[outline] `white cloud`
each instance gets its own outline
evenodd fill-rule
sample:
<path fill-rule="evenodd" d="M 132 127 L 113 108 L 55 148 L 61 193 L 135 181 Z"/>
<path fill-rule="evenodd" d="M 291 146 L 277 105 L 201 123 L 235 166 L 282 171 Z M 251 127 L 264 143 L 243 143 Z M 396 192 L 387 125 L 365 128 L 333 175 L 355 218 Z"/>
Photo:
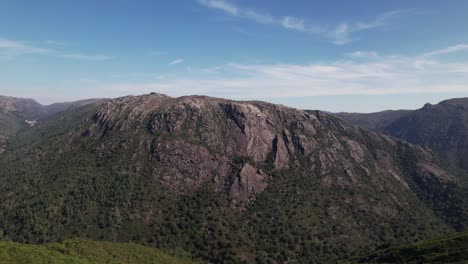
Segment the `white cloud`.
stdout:
<path fill-rule="evenodd" d="M 93 61 L 103 61 L 112 59 L 113 57 L 102 55 L 97 55 L 79 54 L 61 54 L 63 55 L 59 55 L 63 58 L 78 60 Z"/>
<path fill-rule="evenodd" d="M 378 16 L 372 21 L 368 22 L 346 23 L 341 23 L 328 33 L 329 37 L 332 39 L 332 43 L 336 45 L 343 45 L 352 42 L 353 40 L 351 37 L 352 34 L 362 31 L 375 29 L 376 28 L 385 26 L 389 24 L 390 20 L 396 17 L 405 13 L 408 13 L 412 11 L 411 9 L 407 9 L 403 10 L 396 10 L 388 12 L 383 13 Z"/>
<path fill-rule="evenodd" d="M 433 51 L 429 52 L 425 54 L 424 55 L 428 57 L 433 56 L 441 55 L 446 54 L 457 52 L 466 51 L 468 51 L 468 44 L 459 44 L 457 45 L 451 46 L 446 48 Z"/>
<path fill-rule="evenodd" d="M 289 16 L 287 16 L 282 19 L 281 24 L 284 28 L 293 30 L 302 31 L 306 31 L 306 27 L 304 23 L 304 20 Z"/>
<path fill-rule="evenodd" d="M 183 60 L 185 59 L 177 59 L 169 63 L 169 65 L 174 65 L 179 64 L 185 61 Z"/>
<path fill-rule="evenodd" d="M 356 58 L 354 59 L 361 58 L 374 59 L 379 57 L 379 55 L 377 52 L 373 51 L 354 51 L 356 52 L 346 53 L 345 56 L 352 58 Z"/>
<path fill-rule="evenodd" d="M 391 19 L 402 14 L 407 13 L 408 13 L 414 10 L 410 9 L 404 9 L 402 10 L 397 10 L 386 12 L 377 16 L 377 18 L 370 22 L 365 23 L 361 22 L 356 23 L 354 27 L 356 31 L 372 29 L 386 25 Z"/>
<path fill-rule="evenodd" d="M 336 45 L 343 45 L 348 43 L 351 42 L 351 39 L 349 38 L 350 30 L 349 26 L 346 24 L 340 24 L 332 31 L 328 34 L 330 35 L 332 39 L 332 43 Z"/>
<path fill-rule="evenodd" d="M 195 77 L 165 79 L 161 81 L 144 84 L 117 84 L 103 86 L 108 91 L 117 91 L 123 94 L 128 93 L 144 93 L 152 91 L 166 93 L 173 96 L 180 96 L 190 94 L 200 94 L 238 99 L 248 98 L 253 99 L 260 99 L 313 96 L 322 95 L 379 94 L 436 93 L 461 92 L 468 92 L 468 62 L 460 61 L 447 63 L 433 59 L 429 59 L 423 55 L 407 56 L 386 56 L 371 52 L 361 52 L 352 53 L 348 58 L 325 63 L 301 64 L 246 64 L 232 63 L 216 68 L 218 70 L 204 74 L 200 69 Z M 354 59 L 372 56 L 372 60 Z"/>
<path fill-rule="evenodd" d="M 271 24 L 276 23 L 274 18 L 271 15 L 267 14 L 263 14 L 250 10 L 246 11 L 244 11 L 243 14 L 245 17 L 250 19 L 258 23 L 263 24 Z"/>
<path fill-rule="evenodd" d="M 0 38 L 0 50 L 1 50 L 18 54 L 23 54 L 27 53 L 34 54 L 43 54 L 52 52 L 51 50 L 42 48 L 35 47 L 20 41 L 11 40 L 2 38 Z"/>
<path fill-rule="evenodd" d="M 232 16 L 248 19 L 260 24 L 270 24 L 280 26 L 286 29 L 301 32 L 312 34 L 318 34 L 329 39 L 334 45 L 343 45 L 352 42 L 351 34 L 365 30 L 369 30 L 384 26 L 388 24 L 390 20 L 399 15 L 410 11 L 412 10 L 397 10 L 384 13 L 379 15 L 373 20 L 369 22 L 341 23 L 333 27 L 327 26 L 310 24 L 306 23 L 304 19 L 287 15 L 280 18 L 271 16 L 270 14 L 256 12 L 249 9 L 242 8 L 223 0 L 198 0 L 198 3 L 206 7 L 222 11 Z"/>
<path fill-rule="evenodd" d="M 61 58 L 78 60 L 97 61 L 103 61 L 108 60 L 113 58 L 113 57 L 101 55 L 94 55 L 79 53 L 65 53 L 61 51 L 54 49 L 49 49 L 37 47 L 26 43 L 21 41 L 0 38 L 0 56 L 5 57 L 11 59 L 17 56 L 22 55 L 32 54 L 43 55 L 51 56 Z M 47 41 L 48 44 L 53 45 L 62 45 L 58 42 Z"/>
<path fill-rule="evenodd" d="M 229 3 L 225 1 L 215 0 L 197 0 L 200 4 L 209 8 L 220 10 L 225 12 L 232 16 L 234 16 L 248 19 L 260 24 L 272 24 L 277 25 L 289 30 L 300 31 L 305 32 L 307 31 L 312 32 L 316 32 L 318 27 L 316 26 L 309 26 L 305 24 L 304 20 L 291 16 L 285 16 L 281 18 L 276 18 L 268 14 L 264 13 L 257 12 L 250 9 L 246 9 L 238 7 L 233 4 Z"/>
<path fill-rule="evenodd" d="M 228 13 L 232 15 L 237 16 L 239 12 L 238 8 L 235 6 L 231 4 L 221 0 L 198 0 L 198 1 L 200 4 L 210 8 L 217 9 Z"/>

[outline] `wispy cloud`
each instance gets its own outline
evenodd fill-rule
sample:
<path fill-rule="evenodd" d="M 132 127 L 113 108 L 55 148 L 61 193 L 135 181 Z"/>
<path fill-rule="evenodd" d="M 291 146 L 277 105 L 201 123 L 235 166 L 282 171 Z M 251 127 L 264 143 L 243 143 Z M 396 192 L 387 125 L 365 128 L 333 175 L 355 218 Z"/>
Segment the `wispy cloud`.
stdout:
<path fill-rule="evenodd" d="M 177 59 L 169 63 L 169 65 L 174 65 L 179 64 L 185 61 L 183 60 L 185 59 Z"/>
<path fill-rule="evenodd" d="M 459 45 L 454 45 L 446 48 L 433 51 L 429 52 L 425 54 L 424 55 L 428 57 L 446 54 L 463 51 L 468 51 L 468 44 L 457 44 Z"/>
<path fill-rule="evenodd" d="M 235 6 L 227 2 L 220 0 L 198 0 L 199 3 L 207 7 L 216 9 L 221 10 L 230 14 L 236 16 L 239 14 L 239 9 Z"/>
<path fill-rule="evenodd" d="M 33 54 L 40 54 L 51 53 L 52 51 L 48 49 L 35 47 L 24 42 L 0 38 L 0 50 L 8 51 L 13 53 L 20 54 L 30 53 Z"/>
<path fill-rule="evenodd" d="M 248 19 L 260 24 L 267 24 L 276 25 L 288 30 L 313 34 L 318 34 L 328 39 L 335 45 L 343 45 L 353 41 L 352 34 L 362 31 L 370 30 L 387 25 L 394 18 L 401 14 L 410 12 L 412 10 L 397 10 L 384 13 L 379 15 L 373 20 L 365 22 L 341 23 L 335 26 L 321 25 L 307 23 L 304 19 L 288 15 L 281 17 L 275 17 L 266 13 L 261 13 L 248 8 L 239 7 L 225 0 L 198 0 L 198 3 L 206 7 L 224 12 L 231 16 Z"/>
<path fill-rule="evenodd" d="M 336 45 L 343 45 L 348 43 L 352 41 L 351 40 L 349 36 L 351 31 L 348 25 L 346 24 L 340 24 L 333 30 L 329 32 L 329 34 L 332 39 L 332 43 Z"/>
<path fill-rule="evenodd" d="M 113 57 L 109 56 L 78 53 L 66 53 L 56 49 L 52 49 L 39 47 L 20 41 L 0 38 L 0 55 L 7 56 L 11 58 L 22 55 L 30 54 L 45 55 L 61 58 L 77 60 L 96 61 L 103 61 L 112 59 Z M 60 42 L 53 43 L 49 41 L 51 45 L 59 45 Z"/>
<path fill-rule="evenodd" d="M 94 61 L 103 61 L 112 59 L 113 57 L 102 55 L 97 55 L 79 54 L 62 54 L 61 57 L 64 58 L 77 60 Z"/>
<path fill-rule="evenodd" d="M 356 59 L 361 58 L 374 59 L 379 57 L 379 55 L 377 52 L 373 51 L 354 51 L 356 52 L 346 53 L 345 56 L 348 57 Z"/>
<path fill-rule="evenodd" d="M 349 43 L 353 41 L 351 34 L 362 31 L 370 30 L 388 25 L 392 19 L 403 14 L 413 11 L 412 9 L 406 9 L 402 10 L 396 10 L 384 13 L 379 15 L 373 20 L 369 22 L 342 23 L 337 26 L 332 30 L 328 32 L 328 34 L 332 40 L 335 45 L 343 45 Z"/>
<path fill-rule="evenodd" d="M 354 26 L 355 30 L 366 30 L 375 28 L 383 26 L 387 24 L 392 19 L 396 17 L 406 13 L 410 13 L 415 10 L 411 9 L 404 9 L 400 10 L 396 10 L 383 13 L 376 17 L 373 21 L 365 23 L 361 22 L 356 23 Z"/>
<path fill-rule="evenodd" d="M 223 11 L 228 14 L 232 16 L 248 19 L 257 23 L 262 24 L 273 24 L 278 25 L 284 28 L 289 30 L 302 31 L 315 31 L 315 27 L 310 27 L 310 29 L 305 25 L 304 20 L 291 16 L 285 16 L 281 18 L 276 18 L 271 15 L 266 13 L 262 13 L 255 11 L 251 9 L 238 7 L 233 4 L 223 0 L 198 0 L 198 3 L 206 7 Z"/>
<path fill-rule="evenodd" d="M 268 14 L 263 14 L 250 10 L 245 10 L 247 11 L 243 11 L 243 15 L 247 18 L 261 24 L 271 24 L 275 23 L 275 18 Z"/>
<path fill-rule="evenodd" d="M 293 30 L 302 31 L 306 31 L 306 27 L 303 20 L 294 17 L 288 16 L 287 16 L 282 19 L 281 24 L 284 28 Z"/>
<path fill-rule="evenodd" d="M 175 96 L 191 94 L 202 94 L 239 99 L 247 98 L 254 99 L 259 99 L 329 95 L 378 94 L 437 93 L 460 92 L 468 92 L 468 62 L 462 60 L 451 62 L 446 62 L 432 58 L 428 58 L 421 54 L 412 56 L 392 55 L 382 55 L 372 51 L 360 51 L 347 54 L 343 58 L 326 63 L 300 64 L 253 64 L 231 63 L 216 68 L 216 70 L 205 74 L 201 71 L 197 71 L 197 76 L 192 78 L 167 79 L 163 81 L 144 84 L 121 84 L 107 85 L 103 89 L 125 93 L 141 93 L 156 91 Z M 359 58 L 372 58 L 372 60 L 363 60 Z"/>

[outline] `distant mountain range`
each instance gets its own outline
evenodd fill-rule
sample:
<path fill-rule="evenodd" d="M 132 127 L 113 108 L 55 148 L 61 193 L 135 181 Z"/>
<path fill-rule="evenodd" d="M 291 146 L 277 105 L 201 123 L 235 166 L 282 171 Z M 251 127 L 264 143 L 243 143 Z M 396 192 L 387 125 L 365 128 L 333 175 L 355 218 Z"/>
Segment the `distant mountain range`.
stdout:
<path fill-rule="evenodd" d="M 14 97 L 0 96 L 0 135 L 7 136 L 14 134 L 21 129 L 29 125 L 26 121 L 42 120 L 47 117 L 68 109 L 76 108 L 101 101 L 103 99 L 94 99 L 63 103 L 57 103 L 46 106 L 42 105 L 31 99 L 15 98 Z"/>
<path fill-rule="evenodd" d="M 39 120 L 35 127 L 23 124 L 10 131 L 0 156 L 0 236 L 17 242 L 48 243 L 77 237 L 118 242 L 134 242 L 171 251 L 182 250 L 197 259 L 213 263 L 333 263 L 363 255 L 382 246 L 413 242 L 466 229 L 468 225 L 468 177 L 465 171 L 458 168 L 459 163 L 446 161 L 427 148 L 349 124 L 330 114 L 319 111 L 305 111 L 257 101 L 235 101 L 202 96 L 171 97 L 154 93 L 151 94 L 44 107 L 27 100 L 10 98 L 0 105 L 1 113 L 9 117 L 1 120 L 3 127 L 10 127 L 18 120 Z M 403 120 L 417 112 L 403 111 L 374 115 L 371 122 L 357 114 L 340 114 L 340 118 L 362 120 L 378 131 L 388 123 Z M 450 108 L 452 115 L 465 108 L 453 104 Z M 454 137 L 467 132 L 457 130 L 453 120 Z M 446 132 L 443 125 L 433 131 Z M 412 122 L 406 121 L 409 130 Z"/>
<path fill-rule="evenodd" d="M 468 98 L 461 98 L 457 99 L 447 100 L 435 105 L 427 104 L 420 109 L 412 111 L 405 110 L 395 111 L 387 111 L 369 114 L 347 113 L 338 113 L 337 116 L 353 124 L 395 137 L 416 144 L 426 146 L 430 148 L 441 157 L 455 166 L 468 170 Z"/>

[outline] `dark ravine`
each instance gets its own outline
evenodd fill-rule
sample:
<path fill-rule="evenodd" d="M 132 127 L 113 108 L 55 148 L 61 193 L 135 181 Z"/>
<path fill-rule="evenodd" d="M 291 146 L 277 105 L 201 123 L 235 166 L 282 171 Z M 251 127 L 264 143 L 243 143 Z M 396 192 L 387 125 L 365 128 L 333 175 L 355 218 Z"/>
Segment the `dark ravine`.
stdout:
<path fill-rule="evenodd" d="M 453 165 L 468 170 L 468 98 L 458 98 L 444 101 L 436 105 L 427 104 L 420 109 L 412 111 L 403 110 L 397 111 L 388 111 L 368 114 L 346 113 L 335 114 L 339 117 L 353 124 L 386 134 L 416 144 L 426 146 L 430 148 L 444 159 L 448 161 Z"/>
<path fill-rule="evenodd" d="M 440 162 L 429 149 L 411 144 L 350 125 L 331 115 L 318 111 L 308 112 L 258 101 L 243 102 L 200 96 L 174 98 L 159 94 L 128 96 L 57 113 L 44 122 L 13 137 L 0 158 L 0 180 L 5 183 L 0 186 L 0 227 L 5 235 L 18 242 L 50 242 L 78 236 L 122 242 L 133 241 L 164 248 L 182 248 L 198 258 L 215 263 L 312 262 L 327 263 L 357 255 L 385 243 L 408 242 L 465 229 L 468 224 L 465 176 Z"/>

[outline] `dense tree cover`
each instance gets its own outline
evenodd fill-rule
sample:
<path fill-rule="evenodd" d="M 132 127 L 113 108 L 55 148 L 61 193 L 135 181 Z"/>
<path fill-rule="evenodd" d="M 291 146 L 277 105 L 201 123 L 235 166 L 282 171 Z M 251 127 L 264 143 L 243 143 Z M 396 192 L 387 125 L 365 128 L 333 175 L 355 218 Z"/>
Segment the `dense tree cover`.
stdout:
<path fill-rule="evenodd" d="M 424 145 L 430 148 L 445 160 L 458 167 L 468 170 L 468 98 L 457 98 L 440 102 L 436 105 L 426 104 L 421 109 L 413 110 L 385 111 L 381 112 L 364 114 L 354 113 L 338 113 L 336 115 L 353 124 L 386 134 L 415 144 Z"/>
<path fill-rule="evenodd" d="M 134 141 L 135 134 L 116 133 L 91 139 L 85 137 L 89 132 L 86 124 L 92 123 L 95 106 L 88 106 L 71 112 L 65 112 L 52 118 L 47 122 L 14 138 L 4 155 L 0 157 L 0 226 L 3 236 L 17 242 L 40 243 L 56 242 L 75 237 L 118 242 L 133 242 L 165 249 L 174 253 L 186 251 L 196 258 L 215 263 L 328 263 L 358 255 L 373 249 L 378 245 L 411 242 L 465 228 L 467 224 L 465 200 L 461 198 L 466 192 L 453 185 L 440 186 L 440 182 L 410 182 L 413 192 L 402 191 L 397 180 L 383 178 L 375 171 L 375 176 L 355 185 L 332 185 L 328 188 L 323 187 L 318 155 L 315 163 L 307 159 L 295 161 L 288 170 L 273 170 L 272 162 L 256 165 L 272 176 L 267 189 L 248 203 L 235 203 L 229 199 L 227 192 L 215 192 L 210 184 L 195 192 L 182 194 L 169 190 L 153 177 L 149 167 L 148 148 L 141 147 L 140 140 Z M 419 157 L 408 147 L 400 150 L 388 149 L 388 153 L 401 160 L 400 169 L 412 173 Z M 375 159 L 377 143 L 368 138 L 358 138 L 371 149 L 370 159 Z M 346 173 L 336 166 L 333 181 L 346 177 Z M 150 134 L 139 135 L 150 146 L 153 139 Z M 354 137 L 345 131 L 337 130 L 337 136 Z M 395 199 L 404 203 L 399 207 L 391 206 Z M 234 162 L 244 163 L 248 158 L 242 157 Z M 432 195 L 427 195 L 424 188 L 431 188 Z"/>

